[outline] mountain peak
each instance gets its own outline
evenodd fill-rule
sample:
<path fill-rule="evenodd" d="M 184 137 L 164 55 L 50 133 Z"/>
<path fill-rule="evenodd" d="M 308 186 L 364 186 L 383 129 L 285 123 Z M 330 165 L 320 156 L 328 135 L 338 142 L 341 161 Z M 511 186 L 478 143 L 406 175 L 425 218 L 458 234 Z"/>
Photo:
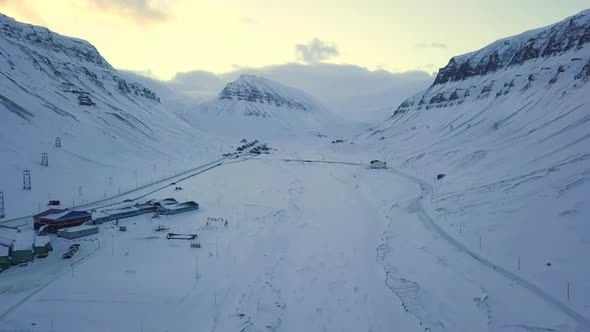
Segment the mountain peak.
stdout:
<path fill-rule="evenodd" d="M 271 106 L 307 112 L 312 111 L 318 107 L 315 102 L 307 95 L 303 91 L 290 87 L 281 84 L 265 78 L 253 75 L 243 74 L 233 82 L 228 83 L 218 96 L 218 100 L 224 100 L 241 102 L 255 104 L 264 104 Z"/>
<path fill-rule="evenodd" d="M 44 52 L 48 52 L 60 57 L 68 58 L 69 60 L 76 59 L 83 63 L 90 63 L 94 65 L 108 69 L 113 69 L 110 65 L 100 54 L 96 48 L 87 41 L 75 38 L 62 36 L 46 28 L 16 21 L 15 19 L 0 13 L 0 36 L 6 38 L 7 40 L 17 44 L 25 45 L 30 48 L 42 49 Z"/>
<path fill-rule="evenodd" d="M 583 48 L 590 43 L 590 8 L 550 26 L 524 32 L 518 35 L 499 40 L 477 51 L 453 57 L 445 67 L 441 68 L 432 86 L 451 82 L 460 81 L 470 77 L 481 76 L 512 66 L 522 65 L 526 62 L 533 61 L 540 58 L 546 58 L 560 55 L 567 52 L 574 52 Z"/>

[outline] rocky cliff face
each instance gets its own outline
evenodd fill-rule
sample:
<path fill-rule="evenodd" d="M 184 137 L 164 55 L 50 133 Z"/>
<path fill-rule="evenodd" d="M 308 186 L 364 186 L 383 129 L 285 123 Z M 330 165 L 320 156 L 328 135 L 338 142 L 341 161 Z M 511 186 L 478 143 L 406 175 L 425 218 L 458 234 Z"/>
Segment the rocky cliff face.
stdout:
<path fill-rule="evenodd" d="M 86 41 L 62 36 L 51 31 L 46 28 L 18 22 L 7 16 L 0 14 L 0 65 L 4 75 L 18 79 L 19 72 L 31 66 L 34 71 L 52 80 L 57 88 L 63 92 L 75 94 L 75 100 L 81 95 L 93 99 L 94 90 L 101 90 L 108 93 L 110 87 L 116 88 L 118 92 L 126 95 L 145 98 L 155 102 L 159 102 L 159 97 L 149 89 L 137 83 L 127 82 L 117 72 L 100 54 L 95 47 Z M 88 81 L 92 84 L 88 84 L 79 81 Z M 20 63 L 24 59 L 26 65 Z"/>
<path fill-rule="evenodd" d="M 96 48 L 86 41 L 62 36 L 52 32 L 46 28 L 18 22 L 6 15 L 0 14 L 0 34 L 4 37 L 15 42 L 42 49 L 46 51 L 72 59 L 74 59 L 108 69 L 113 69 L 104 58 L 99 53 Z"/>
<path fill-rule="evenodd" d="M 520 35 L 498 41 L 481 50 L 461 56 L 452 58 L 447 65 L 439 71 L 433 85 L 440 85 L 449 82 L 461 81 L 467 78 L 486 75 L 511 66 L 521 65 L 529 61 L 562 55 L 564 53 L 581 49 L 590 42 L 590 9 L 549 27 L 526 32 Z"/>
<path fill-rule="evenodd" d="M 239 79 L 228 84 L 220 93 L 218 99 L 223 100 L 243 101 L 249 103 L 256 103 L 285 108 L 295 110 L 307 112 L 313 111 L 315 107 L 310 99 L 294 89 L 289 89 L 276 83 L 264 78 L 248 75 L 242 75 Z"/>
<path fill-rule="evenodd" d="M 394 116 L 413 110 L 436 108 L 451 107 L 467 103 L 487 103 L 500 102 L 516 94 L 521 95 L 538 93 L 544 91 L 552 95 L 558 93 L 562 96 L 584 87 L 590 76 L 590 9 L 551 26 L 531 31 L 495 42 L 481 50 L 452 58 L 447 66 L 440 70 L 434 82 L 430 88 L 403 102 L 394 112 Z"/>
<path fill-rule="evenodd" d="M 195 109 L 179 113 L 180 116 L 196 127 L 206 129 L 220 134 L 232 136 L 258 138 L 300 137 L 323 136 L 333 128 L 347 125 L 333 114 L 325 107 L 305 92 L 262 77 L 250 75 L 241 75 L 238 79 L 227 84 L 221 91 L 216 99 L 198 105 Z"/>

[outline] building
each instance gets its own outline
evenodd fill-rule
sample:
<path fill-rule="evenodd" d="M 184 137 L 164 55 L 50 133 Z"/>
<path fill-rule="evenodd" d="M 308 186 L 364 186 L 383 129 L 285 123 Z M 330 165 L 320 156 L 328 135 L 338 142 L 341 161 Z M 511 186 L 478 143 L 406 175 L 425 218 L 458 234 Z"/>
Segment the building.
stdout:
<path fill-rule="evenodd" d="M 3 226 L 0 226 L 0 269 L 4 270 L 11 266 L 11 253 L 16 237 L 17 229 Z"/>
<path fill-rule="evenodd" d="M 111 216 L 107 213 L 100 211 L 98 212 L 92 212 L 92 223 L 95 224 L 101 224 L 107 222 L 111 220 Z"/>
<path fill-rule="evenodd" d="M 387 165 L 385 161 L 376 160 L 372 160 L 370 163 L 369 168 L 372 169 L 386 169 L 387 167 Z"/>
<path fill-rule="evenodd" d="M 0 244 L 0 270 L 3 270 L 9 268 L 11 264 L 10 249 L 12 248 Z"/>
<path fill-rule="evenodd" d="M 143 214 L 147 213 L 151 213 L 156 212 L 156 206 L 150 202 L 145 202 L 147 203 L 139 204 L 139 203 L 133 206 L 137 209 Z"/>
<path fill-rule="evenodd" d="M 139 209 L 134 206 L 125 206 L 119 208 L 101 211 L 109 215 L 109 220 L 114 220 L 128 218 L 140 215 L 147 212 L 145 212 Z"/>
<path fill-rule="evenodd" d="M 197 210 L 199 209 L 199 204 L 193 201 L 188 201 L 188 202 L 166 205 L 162 205 L 158 207 L 158 213 L 164 215 L 172 215 L 190 211 Z"/>
<path fill-rule="evenodd" d="M 34 222 L 34 229 L 37 230 L 43 226 L 42 224 L 39 224 L 39 218 L 54 214 L 62 213 L 68 210 L 66 209 L 58 209 L 52 208 L 47 210 L 33 216 Z"/>
<path fill-rule="evenodd" d="M 0 225 L 0 245 L 11 248 L 12 247 L 17 236 L 17 230 L 16 228 L 8 227 Z"/>
<path fill-rule="evenodd" d="M 47 253 L 49 250 L 48 246 L 51 244 L 50 239 L 48 236 L 41 236 L 37 235 L 34 242 L 33 247 L 34 254 L 36 255 L 44 253 Z"/>
<path fill-rule="evenodd" d="M 12 264 L 17 264 L 23 261 L 32 261 L 34 256 L 33 245 L 35 240 L 35 236 L 33 228 L 23 228 L 17 230 L 16 237 L 10 253 Z"/>
<path fill-rule="evenodd" d="M 58 212 L 52 213 L 47 214 L 46 211 L 39 215 L 35 216 L 34 228 L 37 229 L 45 225 L 48 226 L 46 230 L 50 233 L 56 233 L 58 229 L 78 226 L 92 219 L 92 214 L 85 211 L 78 211 L 62 210 L 62 212 Z"/>
<path fill-rule="evenodd" d="M 75 239 L 98 233 L 100 227 L 91 225 L 83 225 L 81 226 L 73 227 L 60 230 L 58 233 L 58 236 L 67 239 Z"/>
<path fill-rule="evenodd" d="M 92 219 L 92 215 L 85 211 L 72 211 L 65 209 L 50 209 L 34 216 L 33 215 L 34 223 L 34 229 L 39 229 L 44 226 L 48 226 L 46 228 L 49 233 L 56 233 L 58 229 L 77 226 Z"/>

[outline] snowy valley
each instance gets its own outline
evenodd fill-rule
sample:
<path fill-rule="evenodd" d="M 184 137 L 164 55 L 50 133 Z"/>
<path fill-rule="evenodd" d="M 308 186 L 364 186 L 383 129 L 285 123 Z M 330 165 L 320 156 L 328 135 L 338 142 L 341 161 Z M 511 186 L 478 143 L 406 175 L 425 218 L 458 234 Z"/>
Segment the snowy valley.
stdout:
<path fill-rule="evenodd" d="M 588 136 L 590 113 L 590 13 L 590 9 L 556 24 L 500 40 L 476 52 L 452 58 L 427 89 L 390 110 L 391 116 L 372 129 L 344 120 L 307 93 L 258 76 L 243 75 L 220 91 L 215 99 L 182 108 L 153 92 L 166 88 L 114 69 L 89 43 L 0 16 L 0 190 L 4 195 L 5 216 L 0 219 L 0 264 L 10 261 L 10 253 L 22 250 L 23 237 L 50 239 L 54 251 L 30 262 L 15 261 L 0 272 L 0 330 L 41 331 L 590 331 L 590 269 L 586 255 L 590 250 L 590 166 Z M 48 208 L 47 201 L 61 199 L 61 208 L 87 211 L 97 232 L 75 240 L 33 232 L 33 215 Z M 197 209 L 178 214 L 166 213 L 165 199 L 198 202 Z M 149 212 L 110 218 L 124 209 L 138 211 L 145 207 Z M 23 190 L 23 171 L 31 171 L 31 189 Z M 74 243 L 80 244 L 70 258 L 63 259 Z M 41 153 L 48 153 L 48 165 L 41 165 Z"/>

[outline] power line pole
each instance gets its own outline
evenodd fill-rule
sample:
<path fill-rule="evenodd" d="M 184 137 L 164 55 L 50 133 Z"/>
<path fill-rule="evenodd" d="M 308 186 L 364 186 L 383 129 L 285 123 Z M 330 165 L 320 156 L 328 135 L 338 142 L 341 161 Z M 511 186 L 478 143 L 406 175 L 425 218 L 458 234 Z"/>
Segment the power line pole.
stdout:
<path fill-rule="evenodd" d="M 31 190 L 31 175 L 30 170 L 24 170 L 23 173 L 23 189 L 26 190 Z"/>
<path fill-rule="evenodd" d="M 5 216 L 4 198 L 4 193 L 2 192 L 0 192 L 0 218 L 4 218 Z"/>

